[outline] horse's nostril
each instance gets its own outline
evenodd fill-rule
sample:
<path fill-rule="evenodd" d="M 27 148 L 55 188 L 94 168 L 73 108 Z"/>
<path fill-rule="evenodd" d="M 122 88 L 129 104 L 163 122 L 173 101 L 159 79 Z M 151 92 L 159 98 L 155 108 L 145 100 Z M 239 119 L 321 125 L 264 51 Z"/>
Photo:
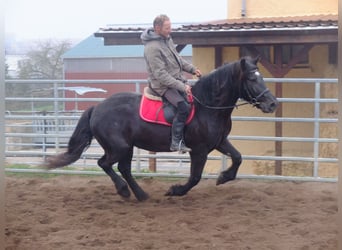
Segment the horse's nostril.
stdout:
<path fill-rule="evenodd" d="M 270 105 L 271 108 L 274 109 L 278 106 L 278 102 L 272 102 Z"/>

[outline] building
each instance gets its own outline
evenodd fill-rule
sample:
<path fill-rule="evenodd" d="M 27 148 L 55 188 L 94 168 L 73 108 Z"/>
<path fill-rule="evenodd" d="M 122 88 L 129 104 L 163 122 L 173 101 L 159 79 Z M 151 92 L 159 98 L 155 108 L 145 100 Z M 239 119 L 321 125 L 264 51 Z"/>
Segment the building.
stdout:
<path fill-rule="evenodd" d="M 129 79 L 146 80 L 147 76 L 146 65 L 143 56 L 144 47 L 141 43 L 134 45 L 105 46 L 102 38 L 97 38 L 93 34 L 72 48 L 63 55 L 64 69 L 64 80 L 108 80 Z M 89 98 L 105 98 L 117 92 L 130 91 L 135 91 L 135 85 L 126 83 L 118 84 L 83 84 L 77 83 L 73 84 L 69 83 L 64 87 L 81 87 L 85 86 L 102 89 L 106 91 L 91 91 L 81 95 L 71 89 L 69 91 L 64 89 L 66 97 Z M 83 110 L 95 103 L 90 102 L 66 102 L 66 110 Z M 181 55 L 190 62 L 192 61 L 192 46 L 188 45 L 182 50 Z"/>

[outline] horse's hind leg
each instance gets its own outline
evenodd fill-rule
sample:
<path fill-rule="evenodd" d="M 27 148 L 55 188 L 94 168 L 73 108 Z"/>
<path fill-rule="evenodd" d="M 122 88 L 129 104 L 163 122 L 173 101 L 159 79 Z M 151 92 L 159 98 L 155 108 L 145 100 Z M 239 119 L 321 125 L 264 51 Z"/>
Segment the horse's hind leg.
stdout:
<path fill-rule="evenodd" d="M 131 173 L 131 164 L 133 153 L 133 148 L 131 148 L 127 153 L 127 154 L 123 156 L 120 160 L 118 164 L 118 168 L 120 172 L 132 190 L 137 199 L 137 200 L 142 201 L 146 200 L 149 198 L 148 194 L 144 192 L 144 191 L 138 184 L 135 180 Z"/>
<path fill-rule="evenodd" d="M 105 155 L 101 157 L 98 161 L 98 164 L 104 171 L 112 180 L 116 188 L 119 195 L 125 198 L 129 198 L 130 196 L 130 192 L 128 188 L 127 184 L 120 176 L 116 174 L 112 167 L 112 165 L 117 161 L 109 160 L 106 153 Z"/>
<path fill-rule="evenodd" d="M 223 154 L 224 154 L 231 157 L 232 161 L 232 165 L 226 170 L 222 171 L 219 176 L 216 183 L 218 185 L 223 184 L 236 178 L 239 167 L 241 165 L 242 159 L 240 152 L 236 150 L 233 146 L 228 140 L 224 140 L 218 148 L 217 146 L 217 150 Z"/>

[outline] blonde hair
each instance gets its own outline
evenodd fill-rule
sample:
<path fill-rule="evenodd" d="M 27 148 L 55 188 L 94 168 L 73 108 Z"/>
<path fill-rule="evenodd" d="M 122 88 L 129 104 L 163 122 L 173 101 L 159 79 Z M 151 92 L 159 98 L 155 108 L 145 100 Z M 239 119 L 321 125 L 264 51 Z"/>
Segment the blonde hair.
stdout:
<path fill-rule="evenodd" d="M 165 21 L 169 21 L 170 19 L 167 15 L 163 14 L 159 15 L 154 19 L 153 24 L 154 29 L 157 26 L 161 27 L 161 25 L 162 27 Z"/>

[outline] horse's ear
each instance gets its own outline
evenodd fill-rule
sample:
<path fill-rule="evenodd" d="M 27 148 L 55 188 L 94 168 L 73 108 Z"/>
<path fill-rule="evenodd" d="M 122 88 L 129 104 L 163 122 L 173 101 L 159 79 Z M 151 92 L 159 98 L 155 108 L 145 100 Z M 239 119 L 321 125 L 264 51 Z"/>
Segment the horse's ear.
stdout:
<path fill-rule="evenodd" d="M 257 64 L 261 58 L 261 56 L 259 55 L 255 57 L 253 61 L 254 65 L 258 65 Z"/>
<path fill-rule="evenodd" d="M 246 70 L 246 59 L 244 58 L 243 57 L 240 61 L 240 65 L 243 72 Z"/>

